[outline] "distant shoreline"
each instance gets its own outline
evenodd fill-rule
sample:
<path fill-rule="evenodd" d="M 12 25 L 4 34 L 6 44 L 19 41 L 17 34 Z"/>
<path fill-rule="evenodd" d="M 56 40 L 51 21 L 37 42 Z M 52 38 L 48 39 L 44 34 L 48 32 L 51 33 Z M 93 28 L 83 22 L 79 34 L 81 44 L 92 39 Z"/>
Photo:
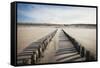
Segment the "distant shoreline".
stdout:
<path fill-rule="evenodd" d="M 70 27 L 74 28 L 72 27 L 79 28 L 96 28 L 97 25 L 95 24 L 53 24 L 41 23 L 37 23 L 39 24 L 35 23 L 36 24 L 31 23 L 17 23 L 17 25 L 22 26 L 47 26 L 48 28 L 48 26 L 60 28 L 61 27 Z"/>

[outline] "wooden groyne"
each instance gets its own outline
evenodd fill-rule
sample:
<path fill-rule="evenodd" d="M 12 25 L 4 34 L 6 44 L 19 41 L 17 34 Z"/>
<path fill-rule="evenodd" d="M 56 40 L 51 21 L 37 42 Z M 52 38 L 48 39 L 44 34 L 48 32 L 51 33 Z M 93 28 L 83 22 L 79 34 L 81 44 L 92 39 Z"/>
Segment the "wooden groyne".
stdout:
<path fill-rule="evenodd" d="M 86 61 L 92 61 L 96 60 L 95 56 L 88 50 L 77 41 L 76 40 L 76 39 L 72 37 L 67 33 L 63 30 L 63 31 L 65 34 L 70 40 L 78 52 L 81 56 L 81 57 L 85 57 L 86 59 Z"/>
<path fill-rule="evenodd" d="M 58 45 L 54 44 L 57 48 L 56 48 L 55 52 L 51 52 L 55 54 L 54 55 L 52 58 L 47 58 L 52 60 L 53 57 L 54 59 L 53 58 L 54 62 L 53 60 L 54 63 L 63 62 L 69 62 L 84 61 L 92 61 L 96 60 L 95 56 L 81 44 L 74 38 L 71 36 L 66 32 L 65 31 L 64 29 L 57 29 L 47 35 L 40 39 L 35 42 L 33 42 L 21 52 L 22 53 L 17 54 L 17 64 L 20 65 L 24 65 L 35 64 L 39 64 L 40 60 L 42 62 L 43 60 L 40 59 L 44 59 L 42 58 L 46 59 L 44 58 L 49 56 L 45 55 L 44 57 L 45 52 L 48 51 L 48 48 L 51 49 L 47 46 L 51 45 L 49 43 L 53 42 L 54 40 L 52 42 L 52 40 L 57 32 L 58 35 L 55 36 L 57 36 L 56 40 L 58 40 L 57 44 Z M 47 60 L 47 64 L 48 63 L 51 61 Z M 50 53 L 49 55 L 51 55 Z"/>
<path fill-rule="evenodd" d="M 22 53 L 17 54 L 17 64 L 19 65 L 23 65 L 36 64 L 38 63 L 40 58 L 43 57 L 43 53 L 46 49 L 47 45 L 51 42 L 52 39 L 55 35 L 57 31 L 57 29 L 55 30 L 49 34 L 44 37 L 40 39 L 35 42 L 33 42 L 21 52 Z"/>

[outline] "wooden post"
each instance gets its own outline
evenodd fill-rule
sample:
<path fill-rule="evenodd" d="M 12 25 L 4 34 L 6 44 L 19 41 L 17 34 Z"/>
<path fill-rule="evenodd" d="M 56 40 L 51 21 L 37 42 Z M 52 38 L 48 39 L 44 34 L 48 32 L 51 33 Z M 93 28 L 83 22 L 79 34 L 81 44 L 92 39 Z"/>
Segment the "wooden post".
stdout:
<path fill-rule="evenodd" d="M 80 51 L 81 57 L 84 57 L 85 55 L 85 48 L 82 46 L 80 46 Z"/>
<path fill-rule="evenodd" d="M 89 61 L 90 59 L 90 53 L 87 49 L 86 54 L 86 61 Z"/>

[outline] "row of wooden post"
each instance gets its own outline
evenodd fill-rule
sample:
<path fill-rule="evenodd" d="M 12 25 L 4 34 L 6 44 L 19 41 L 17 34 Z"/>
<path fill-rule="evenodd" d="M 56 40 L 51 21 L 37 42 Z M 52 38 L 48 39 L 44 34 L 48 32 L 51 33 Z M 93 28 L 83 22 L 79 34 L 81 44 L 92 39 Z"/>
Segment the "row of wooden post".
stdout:
<path fill-rule="evenodd" d="M 55 30 L 49 34 L 44 37 L 40 39 L 35 42 L 33 42 L 20 53 L 17 55 L 17 64 L 20 65 L 26 65 L 29 64 L 27 65 L 32 64 L 37 64 L 39 61 L 42 56 L 43 58 L 43 53 L 46 49 L 48 44 L 52 39 L 55 35 L 57 31 L 57 29 Z"/>
<path fill-rule="evenodd" d="M 91 61 L 95 60 L 94 56 L 90 53 L 90 51 L 85 48 L 85 47 L 80 44 L 78 43 L 80 42 L 78 42 L 73 38 L 69 35 L 63 30 L 63 31 L 65 34 L 69 39 L 72 43 L 80 55 L 81 57 L 85 57 L 87 59 L 84 61 Z"/>

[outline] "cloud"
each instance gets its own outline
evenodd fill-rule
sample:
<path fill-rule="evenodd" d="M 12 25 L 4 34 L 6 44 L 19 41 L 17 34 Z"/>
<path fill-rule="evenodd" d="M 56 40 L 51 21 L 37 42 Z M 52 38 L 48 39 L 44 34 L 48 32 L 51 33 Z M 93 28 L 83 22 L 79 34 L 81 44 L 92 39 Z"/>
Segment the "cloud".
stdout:
<path fill-rule="evenodd" d="M 96 22 L 96 9 L 94 8 L 78 7 L 63 6 L 58 6 L 44 5 L 31 4 L 30 6 L 30 4 L 24 5 L 23 4 L 21 5 L 17 4 L 19 5 L 17 9 L 18 13 L 18 22 L 24 22 L 22 23 L 26 22 L 29 23 L 27 22 L 31 23 L 29 22 L 36 23 L 49 23 L 64 24 L 73 24 L 80 23 L 84 24 L 82 23 L 87 24 L 95 24 Z M 28 6 L 26 9 L 25 6 Z"/>

